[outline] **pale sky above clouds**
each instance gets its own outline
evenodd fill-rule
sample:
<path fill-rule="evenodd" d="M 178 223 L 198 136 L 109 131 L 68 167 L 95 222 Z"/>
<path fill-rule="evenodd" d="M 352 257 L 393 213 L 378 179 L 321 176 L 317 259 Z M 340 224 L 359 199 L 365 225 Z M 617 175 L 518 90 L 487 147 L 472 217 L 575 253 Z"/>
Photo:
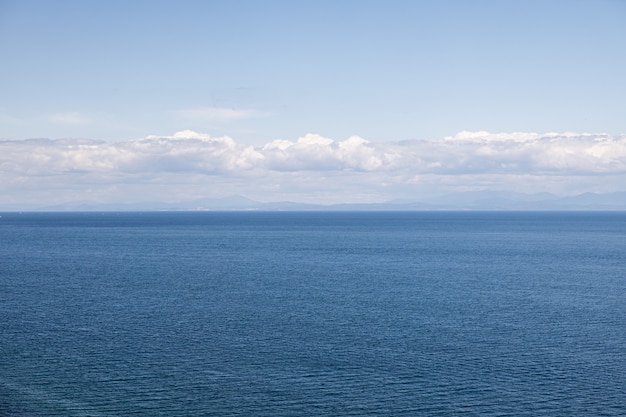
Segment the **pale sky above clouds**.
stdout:
<path fill-rule="evenodd" d="M 626 2 L 618 0 L 482 1 L 156 1 L 86 1 L 0 0 L 0 201 L 71 200 L 122 201 L 130 199 L 175 199 L 240 194 L 266 201 L 280 199 L 315 202 L 372 201 L 464 189 L 511 189 L 527 192 L 549 191 L 563 194 L 590 191 L 620 191 L 626 189 L 624 138 L 626 131 Z"/>

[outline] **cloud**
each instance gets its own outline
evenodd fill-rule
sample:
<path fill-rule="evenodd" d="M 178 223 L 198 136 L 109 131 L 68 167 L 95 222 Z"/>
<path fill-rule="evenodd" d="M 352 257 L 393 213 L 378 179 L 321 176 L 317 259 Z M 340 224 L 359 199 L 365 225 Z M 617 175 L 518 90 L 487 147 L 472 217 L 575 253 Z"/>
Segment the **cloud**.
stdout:
<path fill-rule="evenodd" d="M 83 125 L 90 124 L 91 120 L 77 112 L 69 112 L 65 113 L 55 113 L 48 116 L 48 121 L 55 124 L 64 125 Z"/>
<path fill-rule="evenodd" d="M 350 197 L 368 195 L 401 197 L 425 189 L 468 189 L 486 187 L 533 191 L 565 192 L 569 190 L 590 191 L 620 191 L 626 183 L 626 135 L 616 137 L 605 134 L 549 133 L 511 133 L 465 132 L 435 140 L 374 143 L 357 136 L 337 140 L 310 133 L 295 140 L 275 140 L 259 146 L 242 144 L 227 136 L 215 137 L 207 134 L 186 130 L 167 136 L 152 136 L 124 142 L 111 142 L 80 139 L 62 139 L 0 140 L 0 197 L 26 188 L 54 188 L 80 190 L 85 184 L 106 186 L 125 185 L 128 193 L 125 198 L 136 198 L 149 189 L 174 195 L 185 192 L 200 195 L 218 193 L 256 195 L 267 193 L 285 198 L 289 195 L 304 198 L 340 201 Z"/>
<path fill-rule="evenodd" d="M 357 136 L 353 136 L 343 141 L 337 141 L 314 134 L 309 134 L 300 138 L 295 142 L 284 140 L 275 140 L 258 149 L 264 157 L 266 167 L 272 170 L 282 171 L 305 170 L 350 170 L 369 171 L 381 168 L 388 155 L 380 152 L 366 140 Z"/>
<path fill-rule="evenodd" d="M 442 140 L 402 143 L 402 163 L 412 162 L 415 170 L 426 173 L 454 174 L 465 173 L 530 174 L 534 175 L 545 174 L 566 175 L 583 174 L 626 173 L 626 136 L 614 137 L 604 134 L 550 133 L 546 134 L 528 133 L 506 133 L 492 134 L 485 132 L 462 132 L 454 137 L 446 137 Z"/>
<path fill-rule="evenodd" d="M 260 146 L 242 144 L 227 136 L 218 137 L 187 130 L 168 136 L 150 136 L 140 139 L 115 143 L 82 139 L 1 141 L 3 170 L 10 166 L 25 172 L 64 172 L 68 171 L 99 172 L 105 170 L 128 172 L 144 171 L 149 172 L 167 171 L 207 173 L 220 172 L 238 173 L 253 169 L 268 171 L 334 171 L 399 172 L 413 174 L 455 175 L 464 173 L 531 174 L 597 174 L 626 172 L 626 136 L 614 137 L 604 134 L 538 134 L 534 133 L 494 134 L 483 132 L 472 134 L 465 132 L 439 140 L 372 143 L 356 135 L 340 141 L 310 133 L 294 141 L 275 140 Z"/>
<path fill-rule="evenodd" d="M 215 107 L 200 107 L 198 108 L 187 109 L 175 111 L 178 115 L 186 119 L 207 122 L 228 122 L 259 117 L 267 116 L 267 113 L 251 109 L 239 109 Z"/>

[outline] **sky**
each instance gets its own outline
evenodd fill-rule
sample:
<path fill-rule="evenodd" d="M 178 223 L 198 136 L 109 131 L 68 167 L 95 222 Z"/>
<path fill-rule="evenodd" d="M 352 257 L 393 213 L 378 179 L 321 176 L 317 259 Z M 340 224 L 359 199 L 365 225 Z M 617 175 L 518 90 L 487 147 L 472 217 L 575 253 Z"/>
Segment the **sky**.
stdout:
<path fill-rule="evenodd" d="M 456 191 L 489 189 L 566 194 L 626 191 L 626 0 L 460 1 L 132 1 L 60 1 L 0 0 L 0 208 L 84 200 L 103 202 L 148 200 L 171 201 L 238 194 L 263 201 L 284 200 L 330 203 L 413 199 Z"/>

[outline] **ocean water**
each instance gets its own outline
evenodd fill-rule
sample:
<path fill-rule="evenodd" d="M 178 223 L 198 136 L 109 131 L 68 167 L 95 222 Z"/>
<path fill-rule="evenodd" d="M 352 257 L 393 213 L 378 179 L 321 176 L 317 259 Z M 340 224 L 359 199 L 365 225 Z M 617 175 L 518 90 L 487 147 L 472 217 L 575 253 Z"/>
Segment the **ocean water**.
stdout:
<path fill-rule="evenodd" d="M 0 213 L 0 416 L 434 416 L 626 416 L 626 213 L 421 212 L 407 213 L 203 213 Z"/>

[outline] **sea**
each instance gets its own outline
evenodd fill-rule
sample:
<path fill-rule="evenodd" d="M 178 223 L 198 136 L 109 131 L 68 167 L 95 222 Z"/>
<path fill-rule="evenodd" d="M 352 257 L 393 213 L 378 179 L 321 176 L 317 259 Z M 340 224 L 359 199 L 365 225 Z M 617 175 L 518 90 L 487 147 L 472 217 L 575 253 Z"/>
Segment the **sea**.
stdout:
<path fill-rule="evenodd" d="M 146 212 L 32 213 L 0 213 L 0 416 L 534 416 L 626 416 L 626 212 Z"/>

